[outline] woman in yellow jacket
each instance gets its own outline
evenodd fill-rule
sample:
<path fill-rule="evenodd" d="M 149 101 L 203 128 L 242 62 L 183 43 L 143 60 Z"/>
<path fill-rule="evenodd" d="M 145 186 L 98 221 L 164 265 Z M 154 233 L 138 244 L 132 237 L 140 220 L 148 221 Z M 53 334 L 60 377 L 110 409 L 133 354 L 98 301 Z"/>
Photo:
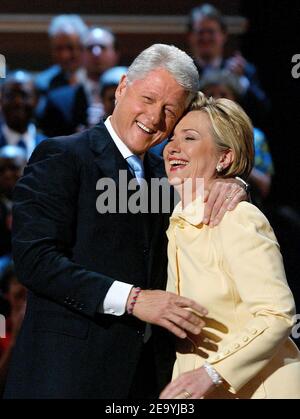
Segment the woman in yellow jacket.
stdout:
<path fill-rule="evenodd" d="M 218 226 L 211 228 L 203 224 L 203 193 L 199 193 L 199 179 L 203 179 L 205 189 L 217 178 L 247 177 L 251 171 L 254 157 L 253 130 L 250 120 L 241 108 L 233 102 L 225 99 L 212 100 L 199 93 L 189 112 L 178 124 L 171 139 L 164 152 L 166 168 L 170 183 L 174 185 L 181 197 L 181 201 L 174 211 L 168 232 L 169 250 L 168 290 L 196 300 L 208 309 L 209 314 L 205 320 L 206 325 L 199 336 L 190 335 L 184 341 L 178 342 L 177 357 L 173 373 L 173 380 L 161 394 L 161 398 L 208 398 L 221 399 L 300 398 L 300 357 L 298 349 L 289 338 L 294 322 L 295 309 L 293 297 L 287 283 L 278 243 L 269 222 L 261 212 L 251 204 L 243 202 L 233 211 L 226 214 Z M 233 184 L 232 194 L 226 197 L 231 201 L 237 192 Z"/>

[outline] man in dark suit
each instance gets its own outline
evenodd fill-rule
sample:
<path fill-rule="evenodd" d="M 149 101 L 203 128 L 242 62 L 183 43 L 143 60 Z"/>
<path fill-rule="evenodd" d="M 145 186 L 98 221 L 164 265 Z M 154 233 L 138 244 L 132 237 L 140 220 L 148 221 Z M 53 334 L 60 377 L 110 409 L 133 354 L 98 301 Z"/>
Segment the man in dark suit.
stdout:
<path fill-rule="evenodd" d="M 54 17 L 51 22 L 48 31 L 53 62 L 52 66 L 38 74 L 36 78 L 36 86 L 40 94 L 45 94 L 51 90 L 63 86 L 76 84 L 82 67 L 83 41 L 88 29 L 86 25 L 78 15 L 59 15 Z"/>
<path fill-rule="evenodd" d="M 83 68 L 82 70 L 83 58 L 83 43 L 88 31 L 88 28 L 79 15 L 68 14 L 55 16 L 51 21 L 48 32 L 50 41 L 50 45 L 53 65 L 48 68 L 37 75 L 35 79 L 35 84 L 39 94 L 39 101 L 36 110 L 36 117 L 38 121 L 43 118 L 45 111 L 47 94 L 55 89 L 71 86 L 77 86 L 82 78 Z M 62 131 L 60 135 L 64 134 Z"/>
<path fill-rule="evenodd" d="M 33 121 L 34 112 L 37 102 L 37 93 L 31 75 L 24 71 L 19 70 L 10 73 L 1 86 L 1 106 L 3 115 L 3 119 L 0 128 L 0 148 L 8 145 L 13 146 L 18 146 L 24 149 L 28 159 L 37 145 L 45 138 L 37 129 Z"/>
<path fill-rule="evenodd" d="M 83 41 L 84 46 L 83 55 L 83 67 L 81 71 L 81 75 L 78 79 L 76 85 L 67 85 L 51 90 L 45 99 L 45 104 L 42 110 L 40 109 L 38 113 L 39 126 L 48 137 L 59 135 L 70 135 L 84 128 L 96 125 L 104 114 L 100 93 L 99 78 L 106 70 L 116 65 L 119 57 L 116 45 L 116 38 L 112 32 L 104 28 L 98 27 L 89 30 Z"/>
<path fill-rule="evenodd" d="M 164 45 L 154 45 L 140 54 L 122 79 L 116 92 L 116 106 L 112 117 L 90 130 L 70 137 L 46 140 L 36 149 L 22 179 L 16 187 L 14 208 L 13 251 L 18 277 L 29 289 L 28 306 L 14 354 L 6 388 L 5 398 L 134 398 L 155 397 L 170 378 L 174 357 L 174 350 L 168 331 L 183 339 L 189 332 L 199 334 L 204 323 L 194 310 L 203 315 L 207 311 L 192 301 L 164 291 L 167 277 L 166 232 L 170 214 L 140 213 L 113 211 L 107 213 L 99 211 L 97 186 L 99 180 L 108 179 L 114 182 L 117 192 L 125 192 L 119 170 L 130 179 L 136 178 L 138 182 L 163 177 L 165 173 L 161 158 L 146 153 L 148 149 L 168 136 L 188 105 L 198 88 L 198 75 L 191 58 L 177 48 Z M 234 203 L 241 198 L 241 191 L 229 185 Z M 228 184 L 221 192 L 228 195 Z"/>
<path fill-rule="evenodd" d="M 228 30 L 226 22 L 220 11 L 210 4 L 204 4 L 191 10 L 189 16 L 187 39 L 189 47 L 201 78 L 207 71 L 214 70 L 227 69 L 240 78 L 240 83 L 243 89 L 241 97 L 241 103 L 246 111 L 258 126 L 265 126 L 270 104 L 268 99 L 260 84 L 256 68 L 243 57 L 240 52 L 236 52 L 234 56 L 229 57 L 225 57 L 225 46 L 228 36 Z"/>

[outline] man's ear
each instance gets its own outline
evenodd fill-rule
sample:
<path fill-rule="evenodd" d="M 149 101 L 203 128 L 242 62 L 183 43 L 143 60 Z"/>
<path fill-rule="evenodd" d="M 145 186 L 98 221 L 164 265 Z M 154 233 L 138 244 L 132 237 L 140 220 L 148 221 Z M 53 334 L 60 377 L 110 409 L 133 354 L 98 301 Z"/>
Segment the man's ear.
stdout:
<path fill-rule="evenodd" d="M 127 76 L 124 74 L 121 78 L 120 82 L 119 83 L 115 93 L 115 98 L 117 102 L 120 97 L 121 97 L 125 90 L 127 86 Z"/>
<path fill-rule="evenodd" d="M 229 149 L 222 153 L 222 154 L 219 160 L 219 163 L 217 163 L 223 167 L 223 170 L 226 170 L 233 162 L 234 158 L 234 154 L 232 150 L 233 149 Z"/>

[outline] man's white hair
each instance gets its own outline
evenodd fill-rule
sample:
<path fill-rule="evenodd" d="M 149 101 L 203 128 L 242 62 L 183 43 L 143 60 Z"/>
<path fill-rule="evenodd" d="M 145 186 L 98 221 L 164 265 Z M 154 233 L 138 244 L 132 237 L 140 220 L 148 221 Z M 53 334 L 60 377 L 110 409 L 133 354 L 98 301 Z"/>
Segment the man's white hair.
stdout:
<path fill-rule="evenodd" d="M 50 24 L 48 31 L 49 37 L 53 37 L 59 34 L 77 34 L 80 38 L 82 44 L 88 32 L 88 27 L 84 22 L 79 15 L 73 14 L 66 14 L 64 15 L 59 15 L 53 18 Z"/>
<path fill-rule="evenodd" d="M 129 83 L 145 78 L 151 71 L 161 68 L 167 70 L 172 75 L 179 85 L 183 87 L 187 91 L 188 95 L 186 106 L 188 106 L 191 101 L 199 90 L 199 75 L 196 67 L 191 57 L 175 46 L 162 44 L 155 44 L 140 53 L 130 66 L 128 70 L 127 77 Z"/>

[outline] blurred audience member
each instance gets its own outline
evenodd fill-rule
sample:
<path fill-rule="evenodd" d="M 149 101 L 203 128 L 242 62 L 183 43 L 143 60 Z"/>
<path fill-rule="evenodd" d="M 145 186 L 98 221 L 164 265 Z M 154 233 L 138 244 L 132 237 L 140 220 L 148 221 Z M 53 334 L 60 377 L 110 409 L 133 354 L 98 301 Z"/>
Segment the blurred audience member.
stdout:
<path fill-rule="evenodd" d="M 112 114 L 115 107 L 115 92 L 120 81 L 122 76 L 125 74 L 127 74 L 128 68 L 123 66 L 118 66 L 110 69 L 104 72 L 100 79 L 100 95 L 103 106 L 104 112 L 104 119 L 105 119 Z"/>
<path fill-rule="evenodd" d="M 115 37 L 110 30 L 102 28 L 91 28 L 84 40 L 84 49 L 83 60 L 84 68 L 76 86 L 66 86 L 53 90 L 49 93 L 43 115 L 40 119 L 40 125 L 43 131 L 47 136 L 52 137 L 58 135 L 68 135 L 80 130 L 85 127 L 90 127 L 98 123 L 104 112 L 103 106 L 100 95 L 99 78 L 104 71 L 116 65 L 119 58 L 119 54 L 116 47 L 116 41 Z"/>
<path fill-rule="evenodd" d="M 11 216 L 12 204 L 12 193 L 16 183 L 22 174 L 27 158 L 24 149 L 16 146 L 7 146 L 0 148 L 0 256 L 11 254 L 11 228 L 12 220 Z"/>
<path fill-rule="evenodd" d="M 228 36 L 227 27 L 223 16 L 215 7 L 209 4 L 205 4 L 191 10 L 189 17 L 188 34 L 188 43 L 201 78 L 208 70 L 215 69 L 222 69 L 226 68 L 239 77 L 243 92 L 241 99 L 241 103 L 247 112 L 258 126 L 265 126 L 265 119 L 269 109 L 269 102 L 265 93 L 260 86 L 257 74 L 256 68 L 243 57 L 240 52 L 236 52 L 233 56 L 227 59 L 225 58 L 224 49 Z"/>
<path fill-rule="evenodd" d="M 86 72 L 86 78 L 82 82 L 85 90 L 89 105 L 87 119 L 88 117 L 88 126 L 92 126 L 99 122 L 99 118 L 103 115 L 104 111 L 99 89 L 99 78 L 103 73 L 117 64 L 119 60 L 119 53 L 117 48 L 115 35 L 109 30 L 101 27 L 91 29 L 85 41 L 84 60 L 84 65 Z"/>
<path fill-rule="evenodd" d="M 36 126 L 32 121 L 37 100 L 37 94 L 32 77 L 29 73 L 19 70 L 9 74 L 1 86 L 1 105 L 3 117 L 0 129 L 0 147 L 7 145 L 11 145 L 18 146 L 24 149 L 28 160 L 34 149 L 44 138 L 37 130 Z"/>
<path fill-rule="evenodd" d="M 252 198 L 258 206 L 262 207 L 264 201 L 270 194 L 272 178 L 274 171 L 272 159 L 266 138 L 263 132 L 259 128 L 254 128 L 255 158 L 255 164 L 250 176 L 249 180 L 252 186 Z M 229 99 L 241 103 L 243 88 L 240 83 L 240 78 L 228 70 L 213 70 L 206 72 L 201 81 L 200 87 L 207 97 L 212 97 L 216 99 L 223 98 Z"/>
<path fill-rule="evenodd" d="M 9 266 L 0 279 L 0 291 L 7 304 L 6 312 L 2 313 L 6 318 L 6 336 L 4 339 L 0 339 L 0 398 L 3 391 L 12 352 L 18 334 L 24 317 L 26 306 L 26 299 L 27 291 L 25 287 L 18 282 L 13 266 Z"/>
<path fill-rule="evenodd" d="M 48 31 L 50 42 L 52 57 L 54 65 L 49 68 L 38 75 L 36 79 L 36 85 L 40 93 L 45 93 L 52 89 L 71 84 L 77 84 L 80 77 L 82 65 L 83 42 L 88 28 L 79 15 L 69 15 L 60 15 L 53 18 L 50 24 Z"/>

